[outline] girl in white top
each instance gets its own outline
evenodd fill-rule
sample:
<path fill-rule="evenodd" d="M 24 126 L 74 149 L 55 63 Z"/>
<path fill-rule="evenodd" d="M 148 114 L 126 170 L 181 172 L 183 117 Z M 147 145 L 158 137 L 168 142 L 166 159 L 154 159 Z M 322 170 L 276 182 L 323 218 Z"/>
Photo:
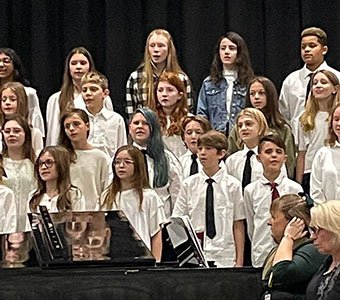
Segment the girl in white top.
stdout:
<path fill-rule="evenodd" d="M 156 99 L 156 107 L 155 111 L 160 123 L 163 136 L 163 141 L 168 150 L 169 150 L 175 154 L 178 159 L 181 156 L 186 152 L 186 148 L 181 136 L 181 123 L 188 114 L 189 110 L 187 101 L 187 97 L 184 84 L 177 73 L 173 72 L 163 72 L 160 76 L 155 87 Z"/>
<path fill-rule="evenodd" d="M 15 198 L 17 213 L 17 231 L 20 232 L 25 231 L 25 229 L 27 218 L 27 201 L 29 193 L 37 186 L 34 176 L 34 166 L 35 156 L 31 144 L 31 132 L 28 124 L 25 119 L 18 115 L 10 115 L 5 121 L 2 127 L 2 132 L 4 137 L 3 144 L 3 149 L 2 153 L 3 157 L 3 165 L 6 176 L 4 180 L 7 186 L 13 190 Z"/>
<path fill-rule="evenodd" d="M 24 68 L 18 55 L 13 49 L 9 48 L 0 48 L 0 86 L 7 82 L 19 82 L 24 85 L 25 92 L 28 99 L 27 104 L 29 112 L 30 118 L 30 124 L 41 131 L 42 136 L 46 135 L 45 134 L 44 127 L 44 122 L 40 108 L 39 101 L 36 90 L 31 87 L 28 87 L 29 81 L 25 78 L 24 73 Z"/>
<path fill-rule="evenodd" d="M 86 210 L 94 210 L 101 194 L 107 186 L 109 167 L 109 159 L 106 154 L 102 151 L 93 147 L 87 140 L 90 126 L 89 118 L 86 112 L 80 109 L 73 109 L 66 114 L 65 114 L 61 120 L 61 127 L 60 144 L 66 147 L 71 154 L 71 164 L 70 168 L 71 176 L 71 182 L 81 190 L 84 195 L 86 203 Z"/>
<path fill-rule="evenodd" d="M 95 65 L 92 57 L 88 50 L 83 47 L 78 47 L 71 50 L 66 57 L 63 79 L 63 83 L 60 91 L 50 96 L 47 103 L 46 114 L 47 132 L 46 145 L 54 145 L 58 144 L 58 140 L 60 133 L 60 119 L 66 112 L 74 107 L 82 109 L 85 109 L 85 105 L 81 93 L 81 79 L 83 75 L 89 71 L 95 71 Z M 107 96 L 104 101 L 105 107 L 110 110 L 113 110 L 112 102 L 109 96 Z"/>
<path fill-rule="evenodd" d="M 138 234 L 145 244 L 152 252 L 157 261 L 161 261 L 162 243 L 161 229 L 160 225 L 166 221 L 163 204 L 157 193 L 150 188 L 148 181 L 146 169 L 143 155 L 139 149 L 133 146 L 129 145 L 118 149 L 114 157 L 113 166 L 114 177 L 112 182 L 102 195 L 99 208 L 108 210 L 113 209 L 122 210 L 133 226 Z"/>
<path fill-rule="evenodd" d="M 310 180 L 310 175 L 313 161 L 317 151 L 322 147 L 327 136 L 327 122 L 331 111 L 335 104 L 340 103 L 340 96 L 338 91 L 339 85 L 339 81 L 336 75 L 329 71 L 325 70 L 319 70 L 312 75 L 311 82 L 311 92 L 306 103 L 306 107 L 299 119 L 298 144 L 298 152 L 296 174 L 297 181 L 301 184 L 305 192 L 309 194 Z"/>
<path fill-rule="evenodd" d="M 43 149 L 39 156 L 35 165 L 35 175 L 38 181 L 38 188 L 30 193 L 29 200 L 29 207 L 32 212 L 38 212 L 38 206 L 46 206 L 49 212 L 54 212 L 72 210 L 78 211 L 79 210 L 84 210 L 85 206 L 84 199 L 80 190 L 71 184 L 70 175 L 70 154 L 63 146 L 48 146 Z"/>
<path fill-rule="evenodd" d="M 4 184 L 3 177 L 4 171 L 2 166 L 0 166 L 0 170 L 1 174 L 0 179 L 0 234 L 7 233 L 11 233 L 16 232 L 17 225 L 17 221 L 16 204 L 15 197 L 13 191 Z"/>
<path fill-rule="evenodd" d="M 312 166 L 310 185 L 311 197 L 317 203 L 322 203 L 329 200 L 340 200 L 340 127 L 340 104 L 337 104 L 331 114 L 328 131 L 328 137 L 325 142 L 325 146 L 319 149 L 315 156 Z"/>
<path fill-rule="evenodd" d="M 43 136 L 40 129 L 32 127 L 32 117 L 27 105 L 28 99 L 24 87 L 21 83 L 17 82 L 7 82 L 2 85 L 0 91 L 1 106 L 0 107 L 0 124 L 3 124 L 6 117 L 13 114 L 18 114 L 26 120 L 30 126 L 31 132 L 32 143 L 32 147 L 37 157 L 43 148 Z"/>
<path fill-rule="evenodd" d="M 268 127 L 266 119 L 264 115 L 260 110 L 253 108 L 246 108 L 240 112 L 236 120 L 236 123 L 238 127 L 239 135 L 239 146 L 244 150 L 239 150 L 228 157 L 225 162 L 228 173 L 242 182 L 243 190 L 247 184 L 244 181 L 244 171 L 248 155 L 250 158 L 250 164 L 251 168 L 250 181 L 248 184 L 259 178 L 263 173 L 263 165 L 257 160 L 256 156 L 258 153 L 258 146 L 260 138 L 268 133 Z"/>
<path fill-rule="evenodd" d="M 200 135 L 207 132 L 211 130 L 211 126 L 208 120 L 202 116 L 196 115 L 198 116 L 188 116 L 183 120 L 181 134 L 187 149 L 186 153 L 180 157 L 179 160 L 183 168 L 183 178 L 186 178 L 202 170 L 202 166 L 198 157 L 198 139 Z"/>
<path fill-rule="evenodd" d="M 183 173 L 182 168 L 177 158 L 170 152 L 164 149 L 159 123 L 156 115 L 150 108 L 138 108 L 130 119 L 129 130 L 130 135 L 133 141 L 133 145 L 140 149 L 144 154 L 144 158 L 147 164 L 147 168 L 150 187 L 154 189 L 163 201 L 166 216 L 170 217 L 179 191 Z"/>

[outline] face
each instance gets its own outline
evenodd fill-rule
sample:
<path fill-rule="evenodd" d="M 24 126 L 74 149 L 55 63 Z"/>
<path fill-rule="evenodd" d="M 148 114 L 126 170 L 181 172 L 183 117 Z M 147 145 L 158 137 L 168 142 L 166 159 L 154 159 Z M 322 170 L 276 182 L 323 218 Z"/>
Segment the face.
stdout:
<path fill-rule="evenodd" d="M 333 131 L 337 137 L 337 140 L 339 143 L 340 139 L 340 107 L 339 107 L 334 111 L 332 121 L 332 127 Z"/>
<path fill-rule="evenodd" d="M 147 146 L 147 141 L 150 135 L 150 128 L 148 124 L 146 119 L 142 113 L 136 113 L 133 117 L 129 126 L 129 132 L 134 142 L 143 147 Z"/>
<path fill-rule="evenodd" d="M 156 65 L 165 62 L 167 58 L 168 54 L 168 41 L 166 37 L 162 35 L 158 34 L 153 34 L 150 39 L 148 47 L 150 56 L 152 60 Z"/>
<path fill-rule="evenodd" d="M 280 172 L 282 165 L 286 162 L 287 156 L 282 148 L 278 147 L 275 143 L 267 141 L 262 144 L 261 151 L 258 155 L 257 157 L 258 159 L 262 164 L 266 172 L 276 172 L 274 173 Z"/>
<path fill-rule="evenodd" d="M 9 79 L 9 81 L 11 81 L 13 76 L 14 68 L 14 66 L 11 58 L 7 55 L 3 53 L 1 53 L 0 56 L 0 79 Z"/>
<path fill-rule="evenodd" d="M 240 137 L 246 144 L 247 145 L 257 144 L 259 139 L 259 132 L 260 130 L 258 122 L 253 118 L 249 116 L 245 115 L 241 115 L 238 119 L 237 123 Z"/>
<path fill-rule="evenodd" d="M 284 215 L 280 209 L 276 209 L 276 211 L 272 212 L 271 213 L 271 217 L 268 222 L 268 225 L 271 226 L 271 232 L 272 236 L 276 242 L 276 243 L 280 243 L 280 242 L 283 237 L 285 229 L 289 222 L 290 221 L 286 219 Z"/>
<path fill-rule="evenodd" d="M 267 98 L 265 90 L 262 83 L 258 82 L 254 82 L 250 87 L 249 93 L 250 97 L 250 101 L 253 107 L 260 110 L 264 108 L 267 104 Z"/>
<path fill-rule="evenodd" d="M 108 94 L 108 89 L 104 89 L 100 86 L 99 85 L 94 83 L 89 82 L 82 85 L 82 96 L 85 102 L 87 110 L 91 112 L 91 113 L 95 113 L 99 112 L 102 108 L 103 106 L 103 102 L 105 98 Z"/>
<path fill-rule="evenodd" d="M 319 72 L 315 76 L 313 80 L 312 91 L 313 94 L 316 99 L 326 99 L 334 92 L 336 92 L 336 89 L 327 76 L 323 73 Z"/>
<path fill-rule="evenodd" d="M 197 154 L 198 151 L 197 144 L 199 136 L 203 134 L 204 133 L 202 128 L 199 122 L 195 121 L 191 121 L 186 125 L 184 135 L 184 141 L 186 145 L 191 152 L 195 154 Z"/>
<path fill-rule="evenodd" d="M 131 180 L 134 174 L 134 163 L 132 159 L 127 150 L 122 150 L 124 151 L 119 152 L 116 157 L 114 162 L 115 168 L 116 173 L 119 178 L 119 179 L 128 181 Z"/>
<path fill-rule="evenodd" d="M 308 65 L 306 66 L 311 66 L 315 65 L 316 66 L 320 65 L 323 61 L 324 60 L 324 56 L 327 52 L 327 46 L 322 46 L 319 42 L 317 37 L 312 35 L 310 36 L 306 36 L 302 38 L 301 43 L 301 54 L 302 60 Z"/>
<path fill-rule="evenodd" d="M 181 94 L 183 94 L 179 92 L 175 86 L 166 81 L 162 81 L 158 83 L 157 93 L 157 97 L 158 101 L 162 107 L 167 109 L 168 110 L 173 110 L 177 106 L 177 102 L 181 100 Z"/>
<path fill-rule="evenodd" d="M 315 240 L 314 241 L 314 244 L 320 253 L 325 254 L 330 254 L 334 251 L 332 243 L 333 235 L 332 233 L 322 228 L 317 228 L 319 229 L 310 230 L 311 234 L 311 239 Z"/>
<path fill-rule="evenodd" d="M 198 146 L 198 155 L 203 168 L 214 166 L 218 166 L 220 161 L 224 156 L 226 152 L 225 150 L 222 150 L 221 153 L 218 153 L 217 149 L 213 147 L 209 146 L 204 146 L 200 145 L 202 146 Z"/>
<path fill-rule="evenodd" d="M 7 122 L 6 123 L 3 130 L 4 139 L 8 149 L 19 149 L 24 145 L 25 139 L 25 133 L 23 128 L 19 125 L 17 121 L 13 120 L 11 120 Z"/>
<path fill-rule="evenodd" d="M 237 57 L 237 45 L 227 38 L 225 38 L 221 41 L 219 51 L 221 61 L 224 67 L 224 68 L 228 69 L 232 68 Z"/>
<path fill-rule="evenodd" d="M 73 80 L 77 80 L 80 81 L 83 75 L 89 71 L 90 65 L 88 59 L 83 54 L 77 53 L 76 52 L 71 58 L 69 62 L 69 68 L 70 74 Z"/>
<path fill-rule="evenodd" d="M 46 152 L 42 155 L 41 155 L 38 161 L 39 169 L 39 174 L 42 180 L 46 182 L 56 181 L 58 178 L 58 174 L 56 166 L 54 157 L 48 152 Z"/>
<path fill-rule="evenodd" d="M 9 88 L 7 88 L 2 92 L 1 97 L 1 108 L 2 112 L 6 115 L 8 115 L 16 113 L 17 109 L 17 97 L 15 93 Z"/>
<path fill-rule="evenodd" d="M 75 113 L 65 119 L 64 124 L 65 132 L 69 139 L 70 139 L 71 143 L 78 143 L 82 141 L 86 141 L 87 139 L 87 133 L 89 130 L 89 124 L 84 122 L 82 118 L 77 114 Z"/>

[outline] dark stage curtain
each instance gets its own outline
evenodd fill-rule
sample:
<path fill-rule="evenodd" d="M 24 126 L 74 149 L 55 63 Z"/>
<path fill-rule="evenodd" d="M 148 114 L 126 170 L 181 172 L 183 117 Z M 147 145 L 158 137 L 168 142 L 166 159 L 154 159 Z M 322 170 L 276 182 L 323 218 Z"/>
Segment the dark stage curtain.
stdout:
<path fill-rule="evenodd" d="M 50 95 L 60 89 L 65 58 L 68 52 L 74 47 L 82 45 L 89 49 L 94 57 L 97 69 L 106 75 L 110 82 L 111 97 L 118 112 L 124 113 L 125 95 L 125 84 L 130 73 L 138 66 L 142 59 L 147 35 L 155 28 L 165 28 L 172 34 L 182 68 L 191 77 L 197 96 L 202 81 L 208 74 L 216 41 L 221 35 L 230 30 L 238 32 L 247 42 L 256 74 L 270 77 L 279 89 L 284 78 L 292 71 L 302 66 L 299 52 L 300 32 L 304 27 L 315 26 L 323 28 L 329 35 L 329 53 L 326 58 L 329 64 L 339 70 L 340 63 L 337 58 L 340 47 L 340 1 L 332 0 L 325 1 L 313 0 L 236 0 L 134 0 L 57 0 L 0 0 L 0 47 L 12 47 L 21 55 L 32 86 L 38 90 L 43 111 Z"/>

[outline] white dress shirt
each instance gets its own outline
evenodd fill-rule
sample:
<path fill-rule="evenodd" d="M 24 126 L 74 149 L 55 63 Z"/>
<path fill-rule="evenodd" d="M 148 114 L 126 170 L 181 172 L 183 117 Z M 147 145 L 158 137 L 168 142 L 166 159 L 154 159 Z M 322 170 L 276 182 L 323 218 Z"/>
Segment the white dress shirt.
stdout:
<path fill-rule="evenodd" d="M 150 189 L 143 189 L 143 195 L 142 210 L 139 209 L 139 197 L 137 191 L 132 189 L 121 192 L 118 193 L 111 209 L 116 210 L 122 210 L 138 234 L 150 251 L 151 251 L 151 238 L 161 230 L 160 225 L 166 222 L 166 219 L 164 211 L 164 206 L 162 201 L 154 190 Z M 102 202 L 108 190 L 105 190 L 101 197 Z"/>
<path fill-rule="evenodd" d="M 108 179 L 109 165 L 109 159 L 105 153 L 98 149 L 93 149 L 89 150 L 76 150 L 77 159 L 75 163 L 71 163 L 70 169 L 71 177 L 71 183 L 75 186 L 80 189 L 84 196 L 86 205 L 86 210 L 94 210 L 99 200 L 101 194 L 107 186 Z"/>
<path fill-rule="evenodd" d="M 296 143 L 297 142 L 299 117 L 301 113 L 305 107 L 306 93 L 308 84 L 310 79 L 310 74 L 315 72 L 318 70 L 328 70 L 332 72 L 340 79 L 340 73 L 336 70 L 328 66 L 325 60 L 315 71 L 311 71 L 305 66 L 301 69 L 293 72 L 287 76 L 283 83 L 279 100 L 279 109 L 281 113 L 292 129 L 292 132 L 295 138 Z"/>
<path fill-rule="evenodd" d="M 340 143 L 336 141 L 336 143 L 334 147 L 325 146 L 319 149 L 313 161 L 311 177 L 310 182 L 310 186 L 311 196 L 314 201 L 319 204 L 324 202 L 328 200 L 340 200 Z"/>
<path fill-rule="evenodd" d="M 90 130 L 88 138 L 88 142 L 93 146 L 101 150 L 106 153 L 109 158 L 113 158 L 117 149 L 122 146 L 127 144 L 127 136 L 126 131 L 125 122 L 122 116 L 115 112 L 111 111 L 104 107 L 103 107 L 101 111 L 95 115 L 91 114 L 88 110 L 85 110 L 89 117 L 90 123 Z"/>
<path fill-rule="evenodd" d="M 169 218 L 173 210 L 178 193 L 180 189 L 180 185 L 182 180 L 182 176 L 183 172 L 182 167 L 178 159 L 169 151 L 165 150 L 165 154 L 168 161 L 169 171 L 169 178 L 168 183 L 163 187 L 154 187 L 154 160 L 148 155 L 146 155 L 150 187 L 154 189 L 163 202 L 166 217 Z M 144 148 L 135 143 L 132 144 L 141 150 L 146 148 Z"/>
<path fill-rule="evenodd" d="M 255 267 L 262 267 L 265 260 L 270 251 L 274 247 L 275 243 L 271 236 L 271 231 L 270 227 L 267 223 L 270 217 L 270 208 L 272 200 L 272 195 L 271 186 L 268 185 L 269 181 L 262 174 L 260 178 L 246 186 L 244 190 L 244 201 L 248 230 L 248 235 L 251 242 L 252 254 L 251 252 L 252 264 Z M 281 171 L 280 175 L 276 178 L 275 182 L 280 196 L 293 193 L 303 192 L 302 187 L 296 182 L 291 180 Z"/>
<path fill-rule="evenodd" d="M 190 176 L 190 170 L 191 166 L 193 159 L 192 161 L 191 155 L 193 154 L 188 148 L 186 152 L 186 153 L 179 158 L 179 160 L 182 166 L 183 170 L 183 179 L 184 179 Z M 196 159 L 198 166 L 198 172 L 200 172 L 203 168 L 197 154 L 197 159 Z"/>
<path fill-rule="evenodd" d="M 32 190 L 37 188 L 37 182 L 34 176 L 34 166 L 32 162 L 28 159 L 14 160 L 4 156 L 3 163 L 4 167 L 7 177 L 2 177 L 6 185 L 13 190 L 16 204 L 15 205 L 17 210 L 16 213 L 16 218 L 17 222 L 16 226 L 17 232 L 21 232 L 25 231 L 26 224 L 27 220 L 27 201 L 29 194 Z"/>
<path fill-rule="evenodd" d="M 9 188 L 5 186 L 0 184 L 0 234 L 17 232 L 17 225 L 16 210 L 17 212 L 15 197 L 13 191 Z"/>
<path fill-rule="evenodd" d="M 329 115 L 328 112 L 318 111 L 315 117 L 315 128 L 307 133 L 304 132 L 301 125 L 301 122 L 299 122 L 298 141 L 298 151 L 306 151 L 305 161 L 304 174 L 311 172 L 312 167 L 312 163 L 317 152 L 320 148 L 324 146 L 324 142 L 327 137 L 328 131 L 328 124 L 327 120 Z"/>
<path fill-rule="evenodd" d="M 215 175 L 211 177 L 215 182 L 213 183 L 214 201 L 214 211 L 216 235 L 212 240 L 204 234 L 203 250 L 204 250 L 207 260 L 214 260 L 217 266 L 233 267 L 236 260 L 236 252 L 233 231 L 233 225 L 234 221 L 245 219 L 244 205 L 243 200 L 241 183 L 233 177 L 227 174 L 224 168 L 220 168 Z M 205 232 L 206 228 L 205 219 L 206 221 L 206 192 L 208 184 L 206 181 L 209 177 L 202 171 L 185 179 L 182 184 L 172 216 L 176 217 L 187 215 L 190 219 L 196 232 Z"/>
<path fill-rule="evenodd" d="M 61 91 L 60 91 L 50 96 L 47 102 L 46 115 L 46 123 L 47 131 L 46 142 L 46 146 L 50 146 L 57 145 L 60 133 L 60 117 L 61 119 L 60 112 L 59 99 Z M 86 106 L 81 94 L 74 93 L 74 107 L 85 110 Z M 108 95 L 104 100 L 104 105 L 108 110 L 113 110 L 111 99 Z"/>

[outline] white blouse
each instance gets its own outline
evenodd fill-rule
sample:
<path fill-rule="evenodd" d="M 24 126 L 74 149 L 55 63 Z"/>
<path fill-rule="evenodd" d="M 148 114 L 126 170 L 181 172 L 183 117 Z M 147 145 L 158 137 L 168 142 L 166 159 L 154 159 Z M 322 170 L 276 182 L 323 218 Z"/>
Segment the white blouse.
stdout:
<path fill-rule="evenodd" d="M 16 208 L 16 204 L 15 197 L 13 191 L 9 188 L 5 186 L 0 184 L 0 234 L 17 232 Z"/>
<path fill-rule="evenodd" d="M 25 230 L 27 219 L 27 201 L 29 194 L 32 190 L 37 188 L 37 183 L 34 177 L 34 166 L 32 162 L 28 159 L 16 160 L 11 159 L 7 157 L 4 157 L 3 162 L 4 167 L 7 177 L 3 177 L 4 181 L 9 188 L 13 191 L 15 198 L 17 214 L 17 231 L 20 232 L 26 231 Z"/>

